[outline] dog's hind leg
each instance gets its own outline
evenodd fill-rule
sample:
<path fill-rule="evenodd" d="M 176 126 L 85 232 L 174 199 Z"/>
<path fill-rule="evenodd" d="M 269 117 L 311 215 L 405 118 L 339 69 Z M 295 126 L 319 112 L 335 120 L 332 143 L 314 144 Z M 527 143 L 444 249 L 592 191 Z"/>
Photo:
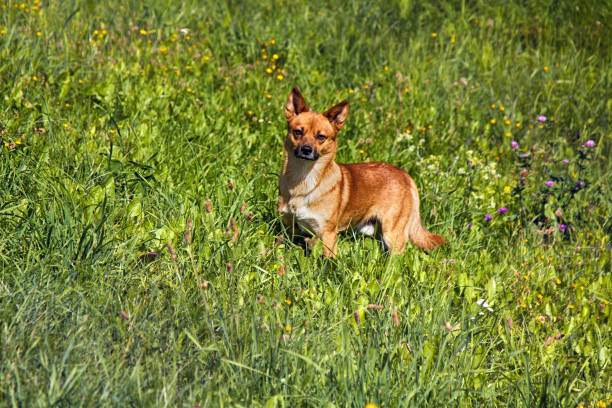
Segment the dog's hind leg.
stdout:
<path fill-rule="evenodd" d="M 392 254 L 398 254 L 403 252 L 404 250 L 406 239 L 405 229 L 405 225 L 398 225 L 392 217 L 388 217 L 381 221 L 383 243 L 385 244 L 386 248 L 390 250 Z"/>

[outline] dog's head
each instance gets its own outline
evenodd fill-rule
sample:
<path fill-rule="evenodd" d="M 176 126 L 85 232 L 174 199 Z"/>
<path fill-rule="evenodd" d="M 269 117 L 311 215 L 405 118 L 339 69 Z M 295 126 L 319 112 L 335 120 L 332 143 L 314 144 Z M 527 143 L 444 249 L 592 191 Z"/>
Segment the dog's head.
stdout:
<path fill-rule="evenodd" d="M 348 101 L 344 100 L 322 114 L 310 111 L 298 89 L 294 87 L 288 97 L 285 111 L 288 127 L 288 132 L 285 142 L 286 153 L 295 155 L 298 159 L 315 161 L 321 157 L 334 157 L 337 148 L 336 137 L 339 131 L 343 126 L 348 114 Z"/>

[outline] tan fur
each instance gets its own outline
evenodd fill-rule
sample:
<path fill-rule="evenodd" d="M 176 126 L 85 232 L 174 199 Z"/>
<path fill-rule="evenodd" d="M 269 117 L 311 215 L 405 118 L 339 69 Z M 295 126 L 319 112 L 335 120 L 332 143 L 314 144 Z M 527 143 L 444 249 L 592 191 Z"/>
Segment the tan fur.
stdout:
<path fill-rule="evenodd" d="M 348 101 L 343 101 L 322 114 L 311 112 L 297 89 L 293 88 L 288 98 L 285 113 L 288 126 L 288 132 L 285 139 L 285 160 L 279 182 L 278 210 L 290 234 L 294 233 L 296 223 L 309 230 L 323 241 L 325 256 L 334 256 L 336 252 L 336 241 L 337 233 L 349 227 L 365 231 L 373 231 L 369 224 L 376 223 L 380 225 L 383 242 L 394 253 L 402 253 L 408 239 L 421 249 L 429 250 L 445 242 L 444 238 L 426 230 L 422 223 L 419 210 L 419 197 L 416 185 L 410 176 L 403 170 L 387 163 L 369 163 L 339 164 L 334 161 L 337 148 L 336 136 L 343 126 L 348 114 Z"/>

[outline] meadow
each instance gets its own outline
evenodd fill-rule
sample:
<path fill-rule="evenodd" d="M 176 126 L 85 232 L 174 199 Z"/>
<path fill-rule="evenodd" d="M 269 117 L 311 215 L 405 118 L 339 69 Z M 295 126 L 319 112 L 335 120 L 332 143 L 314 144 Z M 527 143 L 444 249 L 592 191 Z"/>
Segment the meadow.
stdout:
<path fill-rule="evenodd" d="M 410 0 L 368 1 L 92 1 L 0 0 L 0 406 L 371 407 L 419 406 L 612 407 L 611 331 L 612 97 L 612 3 L 596 2 L 450 0 L 429 4 Z M 419 186 L 424 225 L 450 242 L 428 254 L 410 245 L 402 255 L 390 257 L 375 240 L 350 232 L 341 235 L 336 259 L 324 259 L 320 242 L 307 254 L 284 234 L 276 209 L 285 131 L 284 104 L 292 87 L 297 85 L 312 109 L 320 112 L 348 97 L 351 111 L 339 139 L 338 162 L 385 161 L 406 169 Z"/>

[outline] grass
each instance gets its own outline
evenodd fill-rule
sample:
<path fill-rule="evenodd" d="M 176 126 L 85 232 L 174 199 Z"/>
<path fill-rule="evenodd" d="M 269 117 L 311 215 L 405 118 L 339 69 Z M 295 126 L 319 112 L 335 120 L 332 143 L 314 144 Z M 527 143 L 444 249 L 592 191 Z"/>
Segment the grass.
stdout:
<path fill-rule="evenodd" d="M 367 2 L 187 2 L 0 1 L 0 325 L 0 406 L 366 406 L 525 406 L 602 407 L 612 404 L 610 365 L 611 235 L 611 130 L 610 3 L 577 5 L 555 2 L 445 2 L 437 6 L 408 1 Z M 320 243 L 309 256 L 283 236 L 276 210 L 277 177 L 283 161 L 284 101 L 293 85 L 298 86 L 313 109 L 321 111 L 348 97 L 351 111 L 339 138 L 339 162 L 386 161 L 406 169 L 419 185 L 425 226 L 449 239 L 449 244 L 428 254 L 411 247 L 401 256 L 389 257 L 374 240 L 349 233 L 341 235 L 337 259 L 323 260 Z"/>

